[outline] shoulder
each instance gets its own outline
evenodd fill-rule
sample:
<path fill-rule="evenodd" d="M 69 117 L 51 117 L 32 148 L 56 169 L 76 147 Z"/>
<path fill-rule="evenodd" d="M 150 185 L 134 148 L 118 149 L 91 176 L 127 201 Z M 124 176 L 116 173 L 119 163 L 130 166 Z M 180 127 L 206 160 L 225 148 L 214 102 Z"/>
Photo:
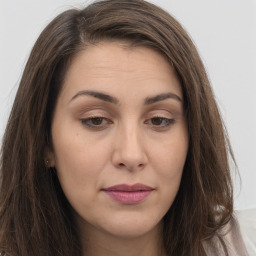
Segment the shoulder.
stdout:
<path fill-rule="evenodd" d="M 249 255 L 245 246 L 242 235 L 241 234 L 239 224 L 236 218 L 232 216 L 232 218 L 227 225 L 218 232 L 212 240 L 205 245 L 205 248 L 208 256 L 212 256 L 216 255 L 223 256 L 227 255 L 232 256 L 249 256 Z"/>
<path fill-rule="evenodd" d="M 236 215 L 241 229 L 241 233 L 243 237 L 245 244 L 246 247 L 248 251 L 249 255 L 256 255 L 256 208 L 252 209 L 249 209 L 236 211 Z"/>

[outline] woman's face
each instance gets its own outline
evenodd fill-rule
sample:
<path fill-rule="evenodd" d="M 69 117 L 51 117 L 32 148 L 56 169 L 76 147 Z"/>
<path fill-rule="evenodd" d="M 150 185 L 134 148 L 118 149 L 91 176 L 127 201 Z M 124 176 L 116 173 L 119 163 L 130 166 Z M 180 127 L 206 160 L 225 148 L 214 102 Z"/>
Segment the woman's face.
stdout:
<path fill-rule="evenodd" d="M 123 43 L 101 43 L 78 53 L 72 62 L 65 79 L 62 90 L 58 98 L 52 125 L 52 131 L 53 151 L 50 156 L 51 165 L 55 166 L 61 186 L 69 202 L 73 208 L 76 219 L 80 227 L 89 235 L 97 232 L 114 235 L 120 237 L 133 237 L 157 230 L 163 217 L 171 206 L 178 191 L 188 148 L 188 134 L 183 105 L 183 99 L 181 87 L 175 73 L 164 57 L 150 49 L 142 47 L 129 47 Z"/>

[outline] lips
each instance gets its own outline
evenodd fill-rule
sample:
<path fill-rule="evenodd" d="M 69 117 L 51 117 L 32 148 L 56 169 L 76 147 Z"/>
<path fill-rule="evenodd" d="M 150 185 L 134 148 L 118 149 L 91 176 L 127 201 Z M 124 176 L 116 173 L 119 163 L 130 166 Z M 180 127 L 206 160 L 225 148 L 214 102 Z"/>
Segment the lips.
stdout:
<path fill-rule="evenodd" d="M 102 190 L 105 193 L 112 199 L 119 203 L 129 205 L 138 204 L 144 201 L 154 190 L 152 187 L 142 184 L 138 183 L 133 185 L 121 184 L 109 187 Z"/>

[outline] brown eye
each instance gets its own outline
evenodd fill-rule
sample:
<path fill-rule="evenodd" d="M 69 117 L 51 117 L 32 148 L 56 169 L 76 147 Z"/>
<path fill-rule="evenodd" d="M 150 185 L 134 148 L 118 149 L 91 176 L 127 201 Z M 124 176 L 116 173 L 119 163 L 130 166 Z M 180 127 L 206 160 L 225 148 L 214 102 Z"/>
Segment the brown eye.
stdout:
<path fill-rule="evenodd" d="M 82 126 L 83 125 L 89 128 L 96 129 L 105 128 L 110 124 L 112 124 L 112 121 L 106 118 L 102 117 L 89 117 L 91 118 L 81 119 Z"/>
<path fill-rule="evenodd" d="M 154 118 L 152 118 L 151 121 L 152 125 L 158 126 L 162 124 L 164 120 L 163 119 L 165 118 L 156 117 Z"/>
<path fill-rule="evenodd" d="M 153 127 L 158 128 L 166 128 L 173 124 L 174 124 L 175 120 L 173 119 L 171 119 L 163 117 L 154 117 L 152 118 L 147 120 L 145 123 Z"/>
<path fill-rule="evenodd" d="M 103 118 L 101 117 L 96 117 L 91 119 L 91 124 L 95 125 L 96 126 L 101 125 L 103 121 Z"/>

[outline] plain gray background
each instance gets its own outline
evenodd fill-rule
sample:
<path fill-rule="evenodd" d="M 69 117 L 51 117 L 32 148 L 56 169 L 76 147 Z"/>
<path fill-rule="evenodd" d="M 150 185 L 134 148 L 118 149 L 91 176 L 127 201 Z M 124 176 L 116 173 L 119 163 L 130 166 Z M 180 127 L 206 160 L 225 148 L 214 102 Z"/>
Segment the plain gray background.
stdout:
<path fill-rule="evenodd" d="M 192 37 L 198 48 L 207 70 L 221 111 L 227 127 L 239 169 L 242 181 L 240 190 L 238 185 L 239 177 L 234 175 L 235 189 L 235 209 L 243 209 L 256 208 L 256 101 L 256 0 L 150 0 L 165 9 L 180 21 Z M 23 69 L 31 49 L 40 32 L 56 15 L 65 10 L 74 7 L 82 7 L 93 1 L 59 0 L 14 0 L 8 1 L 0 0 L 0 139 L 2 138 L 7 120 Z"/>

